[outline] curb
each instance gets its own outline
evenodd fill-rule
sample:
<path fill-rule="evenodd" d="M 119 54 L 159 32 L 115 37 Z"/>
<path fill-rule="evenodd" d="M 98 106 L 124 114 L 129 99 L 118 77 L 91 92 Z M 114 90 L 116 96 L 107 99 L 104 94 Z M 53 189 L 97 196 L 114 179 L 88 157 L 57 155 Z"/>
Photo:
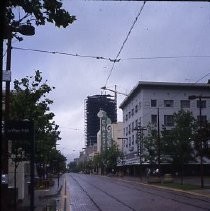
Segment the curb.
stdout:
<path fill-rule="evenodd" d="M 39 196 L 40 199 L 54 197 L 56 197 L 60 195 L 62 188 L 62 184 L 61 186 L 57 192 L 57 193 L 50 194 L 41 196 Z"/>

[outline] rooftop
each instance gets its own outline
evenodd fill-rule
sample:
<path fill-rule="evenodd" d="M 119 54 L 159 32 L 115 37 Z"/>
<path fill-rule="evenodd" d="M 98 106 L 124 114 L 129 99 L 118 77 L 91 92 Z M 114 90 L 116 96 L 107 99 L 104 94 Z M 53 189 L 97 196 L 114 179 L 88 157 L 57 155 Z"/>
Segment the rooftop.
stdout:
<path fill-rule="evenodd" d="M 128 103 L 141 89 L 146 88 L 150 88 L 167 89 L 165 88 L 176 89 L 182 88 L 189 89 L 209 89 L 210 91 L 210 81 L 207 82 L 209 83 L 186 83 L 168 82 L 159 82 L 143 81 L 139 81 L 137 85 L 133 88 L 129 94 L 120 105 L 120 107 L 121 109 L 125 107 Z"/>

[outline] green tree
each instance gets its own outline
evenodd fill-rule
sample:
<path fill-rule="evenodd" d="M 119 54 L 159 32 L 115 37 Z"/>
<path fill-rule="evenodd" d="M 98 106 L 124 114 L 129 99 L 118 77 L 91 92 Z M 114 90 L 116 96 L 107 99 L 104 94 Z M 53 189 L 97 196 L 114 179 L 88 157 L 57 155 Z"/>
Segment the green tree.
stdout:
<path fill-rule="evenodd" d="M 101 168 L 102 164 L 102 158 L 101 154 L 96 154 L 95 156 L 94 154 L 93 161 L 93 166 L 94 170 L 98 173 L 99 169 L 100 166 Z"/>
<path fill-rule="evenodd" d="M 143 146 L 144 148 L 143 153 L 143 157 L 145 160 L 145 162 L 147 162 L 152 166 L 157 165 L 158 161 L 158 140 L 157 129 L 153 126 L 150 123 L 147 127 L 147 131 L 148 131 L 147 135 L 143 138 Z"/>
<path fill-rule="evenodd" d="M 186 164 L 195 159 L 194 156 L 194 151 L 192 145 L 193 137 L 195 136 L 197 129 L 197 125 L 196 121 L 192 115 L 192 113 L 188 111 L 180 110 L 179 112 L 174 114 L 174 124 L 175 124 L 174 128 L 170 131 L 164 130 L 162 134 L 163 134 L 164 144 L 164 150 L 165 152 L 171 160 L 175 168 L 176 166 L 178 170 L 181 174 L 181 184 L 183 184 L 184 163 L 185 164 Z"/>
<path fill-rule="evenodd" d="M 22 23 L 32 24 L 33 23 L 37 25 L 45 25 L 47 21 L 48 22 L 55 24 L 55 26 L 60 27 L 66 27 L 70 24 L 71 24 L 76 20 L 75 16 L 70 15 L 69 12 L 64 9 L 63 10 L 63 5 L 62 0 L 9 0 L 7 1 L 6 2 L 6 25 L 18 25 Z"/>
<path fill-rule="evenodd" d="M 55 174 L 59 174 L 65 172 L 66 168 L 66 160 L 67 160 L 65 156 L 58 150 L 54 148 L 52 148 L 50 152 L 50 154 L 48 160 L 48 165 L 49 165 L 48 167 L 49 173 Z"/>
<path fill-rule="evenodd" d="M 102 151 L 101 158 L 101 162 L 107 173 L 111 172 L 113 170 L 111 169 L 116 170 L 117 162 L 118 157 L 120 156 L 120 152 L 117 147 L 115 143 L 113 143 L 111 147 L 107 148 L 103 153 Z"/>
<path fill-rule="evenodd" d="M 37 70 L 35 73 L 35 76 L 28 77 L 28 76 L 20 80 L 14 80 L 14 90 L 11 95 L 11 106 L 10 119 L 15 120 L 23 120 L 27 119 L 34 122 L 35 129 L 36 161 L 38 165 L 43 165 L 48 161 L 49 155 L 51 149 L 56 146 L 56 142 L 60 139 L 60 131 L 58 131 L 58 127 L 53 119 L 54 115 L 55 116 L 53 112 L 50 112 L 50 105 L 54 102 L 47 98 L 47 94 L 51 92 L 55 87 L 50 87 L 47 83 L 47 81 L 43 82 L 41 72 Z M 27 140 L 20 142 L 17 141 L 13 142 L 13 153 L 18 148 L 22 148 L 25 152 L 26 159 L 30 154 L 30 144 Z"/>
<path fill-rule="evenodd" d="M 201 127 L 199 126 L 199 128 L 195 137 L 194 144 L 195 150 L 196 148 L 197 156 L 205 156 L 209 158 L 210 158 L 210 148 L 209 143 L 210 145 L 210 124 L 206 122 L 206 123 L 201 125 Z M 202 150 L 202 155 L 201 153 Z M 199 121 L 198 124 L 199 125 Z"/>

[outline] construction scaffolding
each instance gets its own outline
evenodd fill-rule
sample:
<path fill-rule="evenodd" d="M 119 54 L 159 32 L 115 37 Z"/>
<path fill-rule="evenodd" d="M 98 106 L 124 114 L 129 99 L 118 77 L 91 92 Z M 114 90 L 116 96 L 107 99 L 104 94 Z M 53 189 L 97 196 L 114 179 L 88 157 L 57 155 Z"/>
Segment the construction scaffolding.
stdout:
<path fill-rule="evenodd" d="M 91 96 L 88 96 L 86 100 L 85 101 L 85 132 L 86 142 L 86 146 L 90 146 L 97 143 L 97 133 L 100 129 L 100 121 L 97 115 L 100 110 L 101 109 L 106 112 L 108 117 L 110 118 L 112 123 L 116 123 L 117 121 L 117 107 L 115 99 L 113 99 L 113 97 L 109 95 L 95 95 Z"/>

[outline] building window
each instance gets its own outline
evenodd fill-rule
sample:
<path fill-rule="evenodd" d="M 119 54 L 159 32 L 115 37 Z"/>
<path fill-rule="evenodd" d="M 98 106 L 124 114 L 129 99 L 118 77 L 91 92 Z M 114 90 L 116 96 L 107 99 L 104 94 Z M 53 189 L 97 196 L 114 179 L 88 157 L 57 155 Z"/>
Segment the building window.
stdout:
<path fill-rule="evenodd" d="M 206 108 L 206 100 L 200 100 L 202 101 L 198 100 L 197 101 L 197 108 Z"/>
<path fill-rule="evenodd" d="M 174 105 L 174 101 L 172 100 L 164 100 L 164 107 L 173 107 Z"/>
<path fill-rule="evenodd" d="M 157 100 L 151 100 L 151 107 L 156 107 L 157 105 Z"/>
<path fill-rule="evenodd" d="M 128 127 L 126 127 L 126 137 L 128 134 Z"/>
<path fill-rule="evenodd" d="M 181 100 L 180 103 L 180 107 L 183 108 L 190 108 L 190 101 L 188 100 Z"/>
<path fill-rule="evenodd" d="M 135 141 L 136 139 L 136 144 L 138 144 L 138 135 L 136 133 L 135 139 L 136 137 Z"/>
<path fill-rule="evenodd" d="M 129 146 L 131 146 L 131 137 L 129 137 Z"/>
<path fill-rule="evenodd" d="M 157 115 L 151 115 L 151 122 L 153 125 L 157 125 Z"/>
<path fill-rule="evenodd" d="M 135 122 L 135 126 L 137 129 L 138 125 L 138 118 Z"/>
<path fill-rule="evenodd" d="M 174 116 L 172 115 L 164 115 L 164 125 L 167 126 L 174 126 Z"/>
<path fill-rule="evenodd" d="M 132 109 L 131 114 L 133 117 L 134 113 L 134 109 Z"/>
<path fill-rule="evenodd" d="M 132 122 L 132 133 L 134 129 L 134 122 Z"/>
<path fill-rule="evenodd" d="M 138 111 L 138 105 L 136 105 L 135 108 L 135 113 L 139 112 Z"/>
<path fill-rule="evenodd" d="M 128 140 L 126 140 L 126 147 L 128 147 Z"/>
<path fill-rule="evenodd" d="M 129 123 L 129 130 L 128 132 L 130 135 L 131 131 L 131 125 Z"/>
<path fill-rule="evenodd" d="M 202 126 L 206 126 L 207 122 L 207 117 L 208 116 L 204 115 L 199 116 L 201 115 L 197 116 L 198 123 L 202 125 Z"/>
<path fill-rule="evenodd" d="M 132 145 L 134 145 L 134 135 L 132 135 Z"/>
<path fill-rule="evenodd" d="M 141 102 L 139 102 L 139 109 L 141 109 Z"/>
<path fill-rule="evenodd" d="M 131 112 L 129 112 L 129 119 L 131 116 Z"/>
<path fill-rule="evenodd" d="M 128 118 L 128 115 L 126 113 L 126 117 L 125 119 L 127 122 Z"/>

